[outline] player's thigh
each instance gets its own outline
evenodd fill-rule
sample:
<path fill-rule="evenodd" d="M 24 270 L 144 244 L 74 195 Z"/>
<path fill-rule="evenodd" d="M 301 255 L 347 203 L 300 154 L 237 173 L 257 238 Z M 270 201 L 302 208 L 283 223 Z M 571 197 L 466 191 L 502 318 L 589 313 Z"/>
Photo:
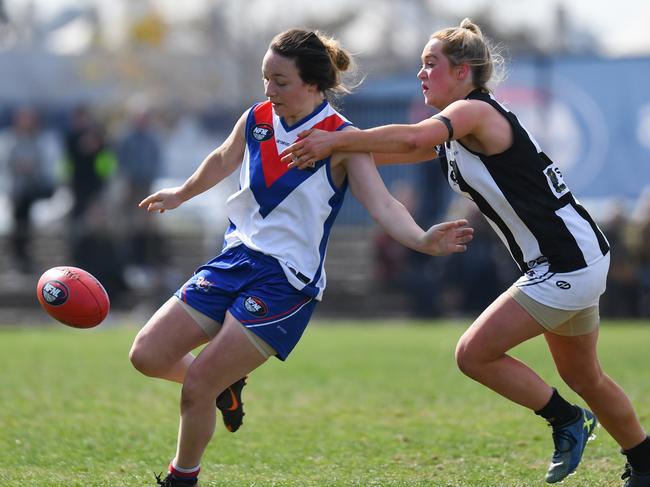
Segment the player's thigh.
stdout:
<path fill-rule="evenodd" d="M 136 336 L 132 348 L 132 354 L 137 353 L 143 355 L 157 355 L 164 362 L 179 360 L 193 349 L 207 342 L 209 338 L 195 320 L 183 307 L 177 297 L 172 297 L 158 309 Z"/>
<path fill-rule="evenodd" d="M 492 358 L 497 357 L 519 344 L 543 333 L 544 329 L 538 322 L 507 293 L 503 293 L 492 303 L 480 315 L 466 331 L 458 342 L 457 354 L 469 353 L 473 356 Z"/>
<path fill-rule="evenodd" d="M 222 391 L 231 384 L 245 376 L 265 362 L 267 359 L 253 343 L 244 330 L 243 325 L 228 312 L 219 333 L 207 346 L 203 348 L 191 365 L 186 375 L 183 390 L 184 395 L 196 395 L 207 396 L 212 400 Z"/>

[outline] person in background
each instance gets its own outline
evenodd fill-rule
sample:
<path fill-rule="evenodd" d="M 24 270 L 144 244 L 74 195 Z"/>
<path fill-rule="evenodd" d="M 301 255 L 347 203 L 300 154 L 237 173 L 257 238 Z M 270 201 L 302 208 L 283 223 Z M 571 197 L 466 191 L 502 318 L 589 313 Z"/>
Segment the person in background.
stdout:
<path fill-rule="evenodd" d="M 130 119 L 128 128 L 117 143 L 118 173 L 124 186 L 124 192 L 122 204 L 124 211 L 125 225 L 124 258 L 129 265 L 148 268 L 153 268 L 162 239 L 152 226 L 153 222 L 148 218 L 144 218 L 140 212 L 131 212 L 127 210 L 139 204 L 143 196 L 151 193 L 154 181 L 160 176 L 162 155 L 159 139 L 153 125 L 151 109 L 138 100 L 134 100 L 127 108 Z"/>
<path fill-rule="evenodd" d="M 108 146 L 104 127 L 94 116 L 89 107 L 80 104 L 72 112 L 68 128 L 65 135 L 65 147 L 71 188 L 74 200 L 72 216 L 75 225 L 81 221 L 88 208 L 101 196 L 107 181 L 115 172 L 116 164 L 115 158 Z"/>
<path fill-rule="evenodd" d="M 127 284 L 124 278 L 125 261 L 117 232 L 119 220 L 113 216 L 114 206 L 106 204 L 105 197 L 108 184 L 115 173 L 117 165 L 116 157 L 107 140 L 105 127 L 87 105 L 79 105 L 73 110 L 65 136 L 66 155 L 68 166 L 69 182 L 73 197 L 73 204 L 69 224 L 70 245 L 73 263 L 91 273 L 102 282 L 114 303 L 119 303 L 127 290 Z"/>
<path fill-rule="evenodd" d="M 603 231 L 611 247 L 616 249 L 612 256 L 607 283 L 607 292 L 603 297 L 601 304 L 602 313 L 615 319 L 619 319 L 634 316 L 639 316 L 640 310 L 642 285 L 640 281 L 641 275 L 641 264 L 638 260 L 638 255 L 635 251 L 630 230 L 629 212 L 622 204 L 618 204 L 609 218 L 602 225 Z"/>
<path fill-rule="evenodd" d="M 30 272 L 33 266 L 32 257 L 29 252 L 32 229 L 30 213 L 33 206 L 37 201 L 49 198 L 53 195 L 56 188 L 55 173 L 59 148 L 57 142 L 41 128 L 39 115 L 34 108 L 24 107 L 15 111 L 3 163 L 9 176 L 10 189 L 9 194 L 13 209 L 13 227 L 11 237 L 11 244 L 17 268 L 24 272 Z"/>
<path fill-rule="evenodd" d="M 346 151 L 373 151 L 377 164 L 426 161 L 439 154 L 441 167 L 453 190 L 473 200 L 507 247 L 523 275 L 479 315 L 457 343 L 456 360 L 462 372 L 510 400 L 533 411 L 550 423 L 555 450 L 545 478 L 548 483 L 560 482 L 578 467 L 587 441 L 599 420 L 620 446 L 627 459 L 624 475 L 626 487 L 650 487 L 650 441 L 625 393 L 601 368 L 597 352 L 599 329 L 599 296 L 604 292 L 610 258 L 610 245 L 587 211 L 575 200 L 561 172 L 512 112 L 494 98 L 487 86 L 493 74 L 496 58 L 478 26 L 466 18 L 460 25 L 434 32 L 422 51 L 422 66 L 418 74 L 425 103 L 440 110 L 436 116 L 415 124 L 393 125 L 337 133 L 312 130 L 299 133 L 300 140 L 280 154 L 289 167 L 307 167 L 335 153 Z M 528 366 L 506 353 L 514 347 L 543 333 L 561 377 L 590 407 L 592 411 L 568 402 Z"/>
<path fill-rule="evenodd" d="M 226 233 L 223 252 L 202 267 L 152 317 L 136 337 L 129 355 L 133 364 L 142 374 L 182 382 L 180 426 L 176 454 L 164 479 L 158 477 L 159 486 L 196 486 L 202 457 L 215 429 L 215 407 L 234 416 L 224 416 L 225 425 L 241 425 L 241 379 L 274 355 L 285 361 L 299 340 L 326 285 L 323 265 L 330 230 L 342 203 L 347 185 L 376 220 L 398 241 L 421 252 L 437 255 L 464 251 L 473 233 L 462 220 L 435 225 L 425 233 L 414 221 L 409 213 L 386 189 L 369 154 L 356 153 L 334 154 L 305 171 L 288 170 L 277 155 L 305 129 L 319 127 L 329 131 L 355 130 L 327 99 L 335 92 L 345 90 L 339 76 L 351 66 L 351 56 L 332 39 L 313 31 L 292 29 L 274 37 L 261 63 L 266 100 L 245 111 L 224 143 L 212 152 L 182 186 L 164 189 L 145 198 L 139 206 L 153 212 L 170 210 L 206 191 L 240 167 L 240 189 L 226 201 L 231 224 Z M 195 358 L 190 352 L 205 342 L 209 342 Z"/>
<path fill-rule="evenodd" d="M 377 228 L 373 241 L 373 248 L 376 280 L 384 292 L 399 295 L 405 302 L 409 315 L 418 318 L 428 318 L 439 315 L 439 310 L 437 297 L 439 280 L 436 268 L 447 258 L 437 259 L 431 259 L 428 255 L 420 253 L 402 245 L 396 241 L 383 228 Z M 390 184 L 390 191 L 396 199 L 402 203 L 412 215 L 416 216 L 420 205 L 420 196 L 416 186 L 413 182 L 406 179 L 399 179 Z M 431 269 L 431 272 L 422 272 L 423 268 Z"/>

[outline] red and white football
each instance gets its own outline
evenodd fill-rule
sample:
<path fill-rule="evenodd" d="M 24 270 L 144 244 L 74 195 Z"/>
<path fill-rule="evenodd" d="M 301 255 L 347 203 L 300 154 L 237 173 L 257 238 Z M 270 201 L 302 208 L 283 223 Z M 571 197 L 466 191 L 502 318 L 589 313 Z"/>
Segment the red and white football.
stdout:
<path fill-rule="evenodd" d="M 108 295 L 101 283 L 93 276 L 85 270 L 76 267 L 66 266 L 59 266 L 47 270 L 40 278 L 37 285 L 37 298 L 43 309 L 53 318 L 66 325 L 78 328 L 91 328 L 101 323 L 107 315 L 110 307 L 110 303 Z"/>

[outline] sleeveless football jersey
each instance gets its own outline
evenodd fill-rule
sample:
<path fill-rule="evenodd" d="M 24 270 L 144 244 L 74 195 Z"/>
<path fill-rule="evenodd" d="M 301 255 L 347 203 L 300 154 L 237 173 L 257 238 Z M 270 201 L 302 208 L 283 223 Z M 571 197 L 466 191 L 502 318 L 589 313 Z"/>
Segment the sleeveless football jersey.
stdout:
<path fill-rule="evenodd" d="M 455 139 L 444 144 L 444 151 L 439 150 L 441 166 L 453 190 L 473 200 L 506 246 L 523 273 L 541 263 L 548 263 L 550 272 L 563 273 L 581 269 L 601 259 L 609 250 L 608 242 L 589 214 L 572 195 L 559 169 L 546 155 L 535 140 L 520 123 L 514 114 L 505 108 L 488 93 L 476 89 L 466 97 L 487 102 L 506 118 L 512 127 L 513 135 L 513 145 L 502 153 L 488 156 L 471 151 Z"/>
<path fill-rule="evenodd" d="M 306 294 L 320 300 L 326 284 L 326 278 L 323 266 L 331 228 L 342 204 L 347 182 L 340 188 L 335 187 L 331 174 L 331 157 L 318 161 L 313 169 L 290 169 L 279 159 L 279 153 L 294 142 L 300 132 L 312 128 L 330 131 L 340 130 L 351 123 L 325 101 L 308 116 L 291 126 L 274 113 L 269 101 L 252 106 L 249 112 L 245 128 L 246 148 L 240 171 L 240 189 L 228 199 L 226 203 L 231 227 L 226 231 L 224 250 L 243 244 L 252 249 L 274 257 L 279 262 L 291 284 Z"/>

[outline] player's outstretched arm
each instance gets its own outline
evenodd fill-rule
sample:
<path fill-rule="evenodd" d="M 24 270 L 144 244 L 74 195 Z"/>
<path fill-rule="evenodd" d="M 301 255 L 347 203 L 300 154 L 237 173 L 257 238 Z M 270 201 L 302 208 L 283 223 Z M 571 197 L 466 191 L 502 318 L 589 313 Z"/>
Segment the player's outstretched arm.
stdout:
<path fill-rule="evenodd" d="M 420 154 L 426 151 L 434 153 L 436 144 L 431 141 L 444 141 L 447 134 L 447 129 L 440 121 L 432 120 L 412 125 L 389 125 L 362 130 L 354 129 L 331 132 L 312 129 L 299 134 L 300 139 L 280 153 L 283 162 L 289 166 L 303 168 L 327 157 L 336 152 L 359 152 L 397 154 Z M 419 162 L 408 157 L 404 162 Z"/>
<path fill-rule="evenodd" d="M 342 134 L 353 130 L 360 131 L 354 127 L 342 132 L 331 132 L 313 129 L 300 133 L 301 139 L 286 149 L 281 153 L 282 161 L 287 164 L 289 168 L 300 168 L 313 167 L 316 161 L 321 160 L 329 156 L 336 150 L 337 142 L 342 142 Z M 386 153 L 388 152 L 376 152 L 372 154 L 376 165 L 393 164 L 414 163 L 428 161 L 438 156 L 434 147 L 423 146 L 413 148 L 409 151 Z"/>
<path fill-rule="evenodd" d="M 245 128 L 248 111 L 246 111 L 237 122 L 227 139 L 216 149 L 207 156 L 192 175 L 181 186 L 163 189 L 148 196 L 139 203 L 139 207 L 152 211 L 162 212 L 173 209 L 191 198 L 208 190 L 232 173 L 241 163 L 245 149 Z"/>
<path fill-rule="evenodd" d="M 414 124 L 392 124 L 361 130 L 343 130 L 339 132 L 327 132 L 313 129 L 299 133 L 299 140 L 287 148 L 280 154 L 283 162 L 289 166 L 302 168 L 310 166 L 336 152 L 364 152 L 373 153 L 378 164 L 413 162 L 419 162 L 433 158 L 435 147 L 451 138 L 457 139 L 467 135 L 481 132 L 483 125 L 488 125 L 486 115 L 491 109 L 489 104 L 474 100 L 459 100 L 446 107 L 439 115 L 446 119 L 447 123 L 438 118 L 430 118 Z"/>
<path fill-rule="evenodd" d="M 467 227 L 467 220 L 458 220 L 439 224 L 432 227 L 426 232 L 414 221 L 411 215 L 405 207 L 391 195 L 385 186 L 369 154 L 351 153 L 345 160 L 351 191 L 389 235 L 402 244 L 417 251 L 436 256 L 465 251 L 467 243 L 473 239 L 473 229 Z"/>

